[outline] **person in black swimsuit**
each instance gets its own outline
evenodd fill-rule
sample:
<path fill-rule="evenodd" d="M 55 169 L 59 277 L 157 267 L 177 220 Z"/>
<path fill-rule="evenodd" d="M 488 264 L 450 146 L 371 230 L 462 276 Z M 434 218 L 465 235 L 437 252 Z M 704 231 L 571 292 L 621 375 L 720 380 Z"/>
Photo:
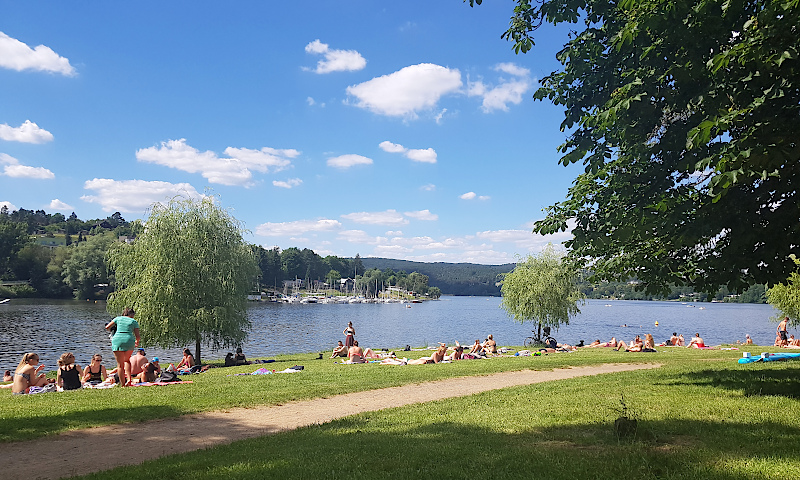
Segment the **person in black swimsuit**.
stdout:
<path fill-rule="evenodd" d="M 102 356 L 99 354 L 94 354 L 90 364 L 85 369 L 83 373 L 83 382 L 95 385 L 102 383 L 107 377 L 107 372 L 106 368 L 102 363 Z"/>
<path fill-rule="evenodd" d="M 82 388 L 81 375 L 81 370 L 79 365 L 75 364 L 75 359 L 74 354 L 70 352 L 63 353 L 58 361 L 59 369 L 58 367 L 56 384 L 64 390 L 74 390 Z"/>

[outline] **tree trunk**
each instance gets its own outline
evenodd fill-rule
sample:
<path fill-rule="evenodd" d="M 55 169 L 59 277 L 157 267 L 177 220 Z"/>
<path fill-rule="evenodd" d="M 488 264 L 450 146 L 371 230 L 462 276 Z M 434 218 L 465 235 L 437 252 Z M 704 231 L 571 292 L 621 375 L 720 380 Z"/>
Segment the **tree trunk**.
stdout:
<path fill-rule="evenodd" d="M 202 364 L 201 359 L 201 341 L 199 337 L 197 337 L 196 341 L 196 345 L 195 360 L 197 365 L 201 365 Z"/>
<path fill-rule="evenodd" d="M 542 326 L 541 321 L 539 324 L 538 322 L 538 327 L 537 342 L 541 343 L 542 341 Z"/>

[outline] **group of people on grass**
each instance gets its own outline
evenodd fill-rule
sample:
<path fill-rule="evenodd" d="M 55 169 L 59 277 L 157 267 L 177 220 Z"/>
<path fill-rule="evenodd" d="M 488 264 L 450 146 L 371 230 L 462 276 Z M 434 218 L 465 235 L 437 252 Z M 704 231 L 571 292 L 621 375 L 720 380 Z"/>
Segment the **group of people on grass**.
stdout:
<path fill-rule="evenodd" d="M 76 362 L 75 355 L 71 352 L 64 352 L 57 361 L 56 379 L 48 379 L 44 373 L 45 365 L 41 363 L 39 355 L 33 352 L 24 354 L 18 366 L 14 372 L 6 371 L 3 381 L 11 381 L 11 384 L 0 386 L 0 388 L 11 388 L 14 394 L 39 393 L 43 391 L 59 391 L 74 390 L 89 386 L 111 386 L 117 384 L 122 384 L 119 367 L 109 370 L 102 364 L 103 359 L 101 354 L 97 353 L 92 356 L 90 364 L 83 368 Z M 129 367 L 126 371 L 130 374 L 132 380 L 126 381 L 127 385 L 140 382 L 154 382 L 161 372 L 158 356 L 149 361 L 144 350 L 140 348 L 137 353 L 129 358 Z"/>
<path fill-rule="evenodd" d="M 371 360 L 381 360 L 381 363 L 390 364 L 415 364 L 438 363 L 463 359 L 478 358 L 484 358 L 498 353 L 497 344 L 492 335 L 488 335 L 483 343 L 478 338 L 465 354 L 465 347 L 456 342 L 454 347 L 449 347 L 444 343 L 440 343 L 438 348 L 429 356 L 411 360 L 398 358 L 394 352 L 382 353 L 375 352 L 370 348 L 363 349 L 355 338 L 355 330 L 351 321 L 344 330 L 345 340 L 339 342 L 333 349 L 330 358 L 348 358 L 344 363 L 366 363 Z M 410 346 L 405 348 L 410 351 Z M 452 352 L 448 353 L 451 348 Z"/>
<path fill-rule="evenodd" d="M 785 317 L 779 324 L 777 328 L 775 341 L 774 346 L 785 348 L 800 348 L 800 339 L 795 339 L 794 335 L 788 335 L 788 330 L 789 317 Z"/>
<path fill-rule="evenodd" d="M 89 386 L 97 387 L 118 385 L 123 386 L 130 386 L 136 383 L 155 382 L 162 372 L 159 358 L 155 357 L 149 360 L 143 348 L 139 348 L 140 336 L 139 324 L 134 318 L 134 309 L 125 308 L 122 315 L 114 318 L 104 327 L 111 332 L 112 349 L 117 365 L 114 369 L 108 371 L 102 363 L 103 359 L 100 353 L 93 354 L 89 365 L 82 369 L 76 362 L 75 355 L 71 352 L 64 352 L 58 360 L 58 366 L 55 379 L 48 379 L 44 373 L 45 365 L 40 363 L 40 356 L 34 352 L 24 354 L 13 374 L 8 370 L 4 376 L 4 381 L 11 381 L 10 385 L 2 385 L 1 388 L 11 388 L 14 394 L 38 393 L 44 391 L 54 391 L 73 390 Z M 186 349 L 182 360 L 177 368 L 192 372 L 197 368 L 190 351 Z"/>

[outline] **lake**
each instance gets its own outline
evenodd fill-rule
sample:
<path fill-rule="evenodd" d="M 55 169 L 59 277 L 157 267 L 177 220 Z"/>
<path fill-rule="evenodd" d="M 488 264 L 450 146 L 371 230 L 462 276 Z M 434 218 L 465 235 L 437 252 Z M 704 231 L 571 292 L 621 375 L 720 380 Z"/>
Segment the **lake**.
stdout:
<path fill-rule="evenodd" d="M 291 304 L 253 303 L 249 309 L 252 329 L 243 350 L 250 357 L 266 357 L 278 354 L 330 350 L 337 340 L 344 340 L 342 331 L 351 320 L 356 330 L 356 338 L 363 347 L 396 349 L 408 345 L 416 347 L 436 344 L 440 342 L 470 344 L 492 333 L 499 345 L 521 345 L 536 324 L 515 324 L 499 306 L 500 297 L 445 297 L 440 300 L 414 304 Z M 581 309 L 582 313 L 552 335 L 560 342 L 574 344 L 580 341 L 607 340 L 613 336 L 628 341 L 638 334 L 652 333 L 658 343 L 668 339 L 673 331 L 683 334 L 687 340 L 698 331 L 708 345 L 743 341 L 748 332 L 759 345 L 773 345 L 777 325 L 769 319 L 778 313 L 769 305 L 743 304 L 589 300 Z M 0 354 L 0 367 L 13 370 L 25 352 L 38 352 L 48 368 L 55 367 L 58 356 L 67 350 L 75 353 L 78 363 L 85 366 L 94 352 L 103 353 L 105 365 L 114 365 L 108 334 L 103 327 L 110 318 L 103 303 L 25 299 L 16 299 L 0 306 L 0 336 L 3 345 Z M 148 357 L 156 356 L 175 363 L 181 358 L 181 348 L 169 349 L 147 348 Z M 221 358 L 227 350 L 212 352 L 206 349 L 203 358 Z"/>

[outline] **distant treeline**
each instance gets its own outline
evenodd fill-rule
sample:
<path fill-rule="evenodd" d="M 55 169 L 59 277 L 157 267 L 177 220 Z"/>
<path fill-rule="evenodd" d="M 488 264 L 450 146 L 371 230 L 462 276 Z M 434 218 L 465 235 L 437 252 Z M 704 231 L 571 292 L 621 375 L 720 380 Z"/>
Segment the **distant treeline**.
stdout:
<path fill-rule="evenodd" d="M 492 265 L 486 265 L 466 263 L 428 263 L 382 258 L 361 258 L 365 268 L 391 269 L 397 271 L 409 271 L 418 272 L 429 277 L 429 284 L 439 288 L 443 294 L 452 295 L 500 296 L 500 274 L 507 273 L 513 270 L 516 264 Z"/>
<path fill-rule="evenodd" d="M 693 288 L 672 286 L 669 293 L 664 295 L 646 294 L 645 292 L 636 290 L 637 284 L 635 280 L 625 282 L 603 282 L 591 284 L 584 281 L 579 283 L 581 290 L 588 298 L 595 299 L 655 300 L 664 301 L 670 300 L 691 301 L 718 301 L 734 303 L 766 303 L 765 286 L 761 284 L 752 286 L 740 294 L 732 293 L 726 288 L 721 289 L 713 295 L 694 292 Z"/>
<path fill-rule="evenodd" d="M 0 278 L 6 285 L 0 285 L 0 297 L 53 297 L 101 298 L 114 288 L 113 272 L 108 272 L 105 263 L 105 251 L 120 238 L 132 240 L 142 229 L 141 221 L 127 222 L 118 211 L 104 219 L 80 220 L 74 212 L 67 217 L 60 213 L 49 214 L 42 210 L 28 210 L 21 208 L 11 213 L 5 205 L 0 210 Z M 307 248 L 268 249 L 252 244 L 260 269 L 260 277 L 254 280 L 254 286 L 282 289 L 284 280 L 303 279 L 306 283 L 321 282 L 336 285 L 341 279 L 354 278 L 357 289 L 366 293 L 390 285 L 426 294 L 431 287 L 432 292 L 453 295 L 499 296 L 501 275 L 512 271 L 516 264 L 490 265 L 463 263 L 428 263 L 382 258 L 352 258 L 332 256 L 322 257 Z M 713 296 L 692 291 L 689 287 L 673 287 L 667 295 L 650 295 L 636 289 L 637 283 L 633 280 L 626 282 L 581 283 L 581 289 L 588 298 L 603 299 L 709 301 L 713 300 L 746 303 L 766 303 L 765 285 L 756 285 L 738 295 L 723 288 Z"/>

